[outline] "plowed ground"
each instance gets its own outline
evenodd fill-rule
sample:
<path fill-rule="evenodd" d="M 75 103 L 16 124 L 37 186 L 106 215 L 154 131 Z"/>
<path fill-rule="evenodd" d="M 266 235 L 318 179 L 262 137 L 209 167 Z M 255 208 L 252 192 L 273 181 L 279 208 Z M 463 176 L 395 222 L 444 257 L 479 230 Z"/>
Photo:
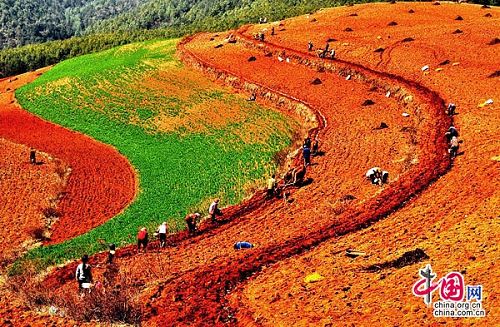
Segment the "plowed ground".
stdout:
<path fill-rule="evenodd" d="M 233 75 L 286 96 L 300 99 L 323 114 L 328 122 L 319 134 L 323 156 L 314 158 L 308 173 L 311 183 L 292 192 L 292 202 L 270 201 L 263 206 L 260 194 L 239 206 L 225 211 L 226 223 L 192 238 L 181 235 L 171 239 L 171 247 L 159 252 L 135 255 L 132 247 L 118 251 L 117 263 L 123 275 L 127 275 L 136 285 L 144 304 L 145 325 L 170 326 L 195 325 L 201 326 L 229 324 L 252 325 L 430 325 L 440 323 L 410 291 L 422 264 L 368 274 L 361 268 L 396 258 L 406 251 L 420 246 L 428 254 L 434 270 L 441 276 L 451 270 L 463 271 L 468 284 L 484 284 L 484 306 L 492 310 L 486 319 L 471 321 L 491 326 L 497 314 L 494 308 L 499 298 L 494 288 L 499 278 L 494 266 L 498 251 L 498 162 L 491 159 L 498 154 L 498 114 L 494 114 L 495 105 L 481 109 L 463 106 L 462 97 L 472 86 L 455 83 L 459 115 L 455 119 L 464 140 L 465 153 L 458 157 L 450 171 L 443 134 L 451 121 L 444 115 L 443 107 L 449 85 L 431 83 L 423 78 L 438 78 L 434 69 L 415 84 L 421 65 L 411 74 L 394 68 L 392 72 L 403 77 L 374 72 L 377 63 L 358 65 L 342 60 L 341 51 L 334 72 L 319 72 L 306 66 L 316 59 L 303 51 L 306 40 L 294 49 L 286 49 L 284 57 L 292 58 L 290 63 L 278 61 L 278 54 L 284 49 L 278 41 L 275 45 L 266 44 L 270 58 L 257 45 L 239 41 L 235 44 L 223 43 L 223 36 L 201 34 L 186 40 L 179 48 L 184 61 L 201 63 L 204 70 L 215 69 L 211 76 Z M 365 22 L 367 33 L 373 33 L 379 20 L 395 20 L 401 10 L 408 10 L 410 4 L 377 4 L 320 12 L 335 22 L 350 9 L 375 8 Z M 431 29 L 445 38 L 449 35 L 440 33 L 442 19 L 433 19 L 445 6 L 432 6 L 428 4 L 411 4 L 417 15 L 419 8 L 432 8 L 422 17 L 420 33 L 427 35 Z M 73 275 L 75 263 L 54 272 L 45 283 L 60 292 L 74 291 Z M 364 172 L 375 164 L 391 171 L 390 183 L 382 189 L 364 181 Z M 495 79 L 474 80 L 490 92 L 487 97 L 498 97 Z M 459 69 L 469 60 L 468 70 L 459 74 L 478 76 L 479 64 L 473 64 L 475 56 L 450 69 Z M 233 251 L 232 244 L 241 240 L 253 242 L 258 246 L 250 251 Z M 368 256 L 349 260 L 342 254 L 347 247 L 366 251 Z M 318 283 L 305 285 L 302 279 L 315 270 L 327 278 Z M 93 258 L 97 279 L 105 272 L 104 254 Z M 301 37 L 301 30 L 293 31 L 286 20 L 284 30 L 290 29 L 288 38 Z M 359 71 L 348 81 L 336 74 L 353 70 Z M 395 92 L 387 99 L 384 88 L 371 88 L 385 83 Z M 469 41 L 470 50 L 480 53 L 484 46 Z M 477 9 L 471 6 L 456 6 L 464 10 L 463 17 Z M 417 48 L 400 58 L 413 62 L 412 53 L 419 53 Z M 389 129 L 374 130 L 382 121 L 388 123 Z M 365 107 L 360 104 L 368 98 L 374 101 L 374 105 Z M 347 35 L 354 41 L 359 24 Z M 311 85 L 310 81 L 317 77 L 323 82 L 319 85 Z M 467 320 L 454 321 L 449 324 L 472 323 Z M 257 96 L 259 101 L 267 95 L 264 91 Z M 350 194 L 355 200 L 340 201 Z M 408 112 L 410 117 L 402 119 L 401 112 Z M 469 98 L 470 103 L 478 104 L 478 99 Z M 412 101 L 405 100 L 407 95 L 412 95 Z M 247 61 L 253 55 L 256 61 Z"/>
<path fill-rule="evenodd" d="M 60 194 L 64 191 L 66 179 L 68 175 L 68 168 L 65 163 L 46 154 L 39 153 L 37 157 L 38 165 L 31 165 L 29 161 L 29 148 L 0 138 L 0 204 L 0 228 L 1 232 L 0 243 L 0 267 L 5 262 L 11 260 L 17 251 L 21 251 L 31 244 L 38 238 L 46 227 L 46 219 L 50 217 L 47 209 L 52 208 L 56 210 Z"/>
<path fill-rule="evenodd" d="M 339 60 L 351 61 L 379 70 L 391 72 L 419 82 L 438 92 L 447 100 L 457 103 L 458 113 L 454 118 L 464 142 L 461 146 L 464 154 L 456 159 L 453 169 L 405 207 L 369 229 L 330 241 L 307 254 L 280 263 L 253 280 L 235 295 L 233 305 L 249 308 L 241 317 L 265 326 L 288 325 L 357 325 L 399 325 L 403 326 L 447 324 L 492 326 L 498 319 L 499 294 L 497 289 L 499 274 L 495 264 L 498 258 L 499 218 L 499 201 L 498 156 L 500 147 L 498 106 L 500 85 L 499 79 L 487 77 L 498 68 L 500 53 L 498 46 L 487 44 L 500 34 L 498 19 L 500 12 L 497 8 L 486 10 L 474 5 L 398 3 L 394 5 L 384 4 L 363 5 L 322 11 L 310 16 L 285 21 L 282 31 L 268 41 L 305 52 L 307 41 L 323 46 L 327 38 L 339 39 L 331 44 L 336 49 Z M 421 299 L 412 295 L 411 287 L 419 278 L 418 269 L 430 262 L 439 278 L 451 271 L 463 272 L 467 285 L 483 284 L 483 306 L 487 312 L 486 318 L 454 320 L 434 317 Z M 420 247 L 431 259 L 399 269 L 392 268 L 373 273 L 366 272 L 363 268 L 398 258 L 405 252 Z M 316 270 L 326 278 L 316 284 L 306 284 L 303 278 Z M 354 259 L 346 257 L 343 251 L 349 247 L 367 252 L 367 256 Z M 494 105 L 482 108 L 476 106 L 489 98 L 495 99 Z M 419 68 L 430 64 L 430 74 L 423 74 Z M 386 49 L 381 55 L 373 52 L 378 46 Z M 405 43 L 400 41 L 410 36 L 416 41 Z M 397 21 L 397 26 L 386 26 L 390 21 Z M 248 35 L 255 31 L 259 26 L 248 30 Z M 451 64 L 438 66 L 447 59 Z M 349 26 L 354 32 L 342 32 Z M 451 34 L 458 28 L 464 33 Z M 493 14 L 491 18 L 483 17 L 488 13 Z M 459 15 L 464 20 L 454 20 Z M 410 8 L 416 12 L 409 14 Z"/>
<path fill-rule="evenodd" d="M 449 167 L 441 134 L 449 122 L 442 114 L 439 98 L 429 91 L 414 88 L 414 105 L 403 103 L 401 97 L 386 97 L 385 93 L 355 78 L 349 80 L 332 73 L 321 73 L 296 63 L 279 63 L 276 56 L 267 58 L 262 51 L 249 48 L 239 43 L 226 45 L 215 50 L 213 46 L 222 41 L 223 35 L 211 42 L 211 35 L 201 34 L 183 42 L 179 48 L 186 61 L 195 60 L 218 70 L 267 87 L 273 92 L 300 99 L 322 113 L 327 122 L 319 135 L 323 155 L 313 159 L 314 165 L 307 171 L 312 183 L 293 191 L 290 203 L 277 200 L 262 204 L 262 196 L 257 196 L 239 207 L 257 207 L 239 212 L 234 208 L 225 213 L 226 224 L 191 239 L 179 241 L 163 252 L 135 255 L 132 248 L 124 249 L 118 253 L 121 272 L 136 282 L 146 304 L 144 318 L 149 324 L 158 325 L 206 325 L 234 322 L 234 309 L 228 306 L 225 295 L 241 281 L 268 265 L 308 249 L 326 239 L 355 230 L 382 217 L 399 206 L 412 192 L 416 192 Z M 382 188 L 371 185 L 363 179 L 365 171 L 376 164 L 391 172 L 391 184 Z M 56 285 L 63 280 L 68 282 L 61 291 L 69 291 L 76 286 L 71 282 L 74 264 L 55 272 L 46 283 Z M 247 240 L 257 245 L 256 250 L 237 252 L 231 246 L 239 240 Z M 107 267 L 96 267 L 96 276 L 102 275 Z M 375 104 L 371 106 L 361 106 L 366 99 L 371 99 Z M 388 124 L 388 129 L 376 130 L 382 121 Z M 393 83 L 389 77 L 371 75 L 375 78 L 385 79 L 387 83 Z M 318 86 L 310 83 L 316 77 L 323 81 Z M 104 259 L 102 255 L 94 258 L 96 264 Z M 409 111 L 410 117 L 402 117 L 403 111 Z M 251 56 L 257 57 L 255 61 L 246 61 Z M 355 200 L 345 200 L 348 195 Z M 431 99 L 439 104 L 429 103 Z"/>
<path fill-rule="evenodd" d="M 15 89 L 35 79 L 39 73 L 34 72 L 25 74 L 13 79 L 5 79 L 0 82 L 0 136 L 13 142 L 25 145 L 50 154 L 68 164 L 72 171 L 67 183 L 64 195 L 60 200 L 58 208 L 61 215 L 53 228 L 51 238 L 47 243 L 52 244 L 58 243 L 84 233 L 108 220 L 118 213 L 131 202 L 135 195 L 136 189 L 135 173 L 127 160 L 114 149 L 81 134 L 73 132 L 45 121 L 20 109 L 15 103 L 13 93 Z"/>

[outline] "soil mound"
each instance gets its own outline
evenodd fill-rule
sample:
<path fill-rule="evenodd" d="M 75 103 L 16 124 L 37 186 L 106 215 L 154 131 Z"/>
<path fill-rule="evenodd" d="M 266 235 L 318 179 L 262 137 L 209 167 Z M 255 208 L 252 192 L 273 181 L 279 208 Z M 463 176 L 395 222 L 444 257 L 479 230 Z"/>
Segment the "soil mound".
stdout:
<path fill-rule="evenodd" d="M 370 272 L 374 272 L 379 271 L 384 269 L 393 268 L 399 269 L 404 267 L 410 265 L 429 259 L 429 257 L 422 249 L 418 248 L 411 251 L 406 252 L 400 257 L 394 260 L 389 261 L 379 264 L 371 265 L 364 269 Z"/>
<path fill-rule="evenodd" d="M 390 21 L 392 22 L 388 23 L 388 26 L 397 26 L 398 24 L 398 23 L 394 21 Z"/>
<path fill-rule="evenodd" d="M 491 40 L 488 44 L 489 45 L 495 45 L 500 43 L 500 38 L 495 38 Z"/>
<path fill-rule="evenodd" d="M 322 84 L 322 81 L 318 78 L 316 78 L 312 80 L 311 83 L 313 85 L 318 85 Z"/>
<path fill-rule="evenodd" d="M 365 100 L 362 104 L 362 106 L 370 106 L 375 104 L 376 103 L 372 100 L 370 99 Z"/>
<path fill-rule="evenodd" d="M 413 42 L 415 39 L 411 37 L 406 37 L 408 38 L 404 38 L 401 42 L 405 43 L 409 42 Z"/>
<path fill-rule="evenodd" d="M 488 76 L 488 78 L 493 78 L 500 77 L 500 70 L 498 70 Z"/>

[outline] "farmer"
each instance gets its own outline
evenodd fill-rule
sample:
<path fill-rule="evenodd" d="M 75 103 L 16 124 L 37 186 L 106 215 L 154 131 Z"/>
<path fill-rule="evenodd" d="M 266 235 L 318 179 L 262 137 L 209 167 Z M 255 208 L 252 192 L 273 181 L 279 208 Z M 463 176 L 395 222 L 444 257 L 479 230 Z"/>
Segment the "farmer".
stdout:
<path fill-rule="evenodd" d="M 313 50 L 313 45 L 312 41 L 309 41 L 308 44 L 308 50 L 309 52 Z"/>
<path fill-rule="evenodd" d="M 307 144 L 304 144 L 302 151 L 304 163 L 305 168 L 306 167 L 310 165 L 310 161 L 311 151 Z"/>
<path fill-rule="evenodd" d="M 454 103 L 449 103 L 447 108 L 447 112 L 448 116 L 453 116 L 455 114 L 456 106 Z"/>
<path fill-rule="evenodd" d="M 453 136 L 457 137 L 459 136 L 458 132 L 454 126 L 452 124 L 445 134 L 446 137 L 449 143 L 451 140 Z"/>
<path fill-rule="evenodd" d="M 147 229 L 146 227 L 142 227 L 139 231 L 137 235 L 137 249 L 139 253 L 142 245 L 145 253 L 146 252 L 148 243 L 148 234 Z"/>
<path fill-rule="evenodd" d="M 335 59 L 335 57 L 336 53 L 334 49 L 331 49 L 330 54 L 331 59 Z"/>
<path fill-rule="evenodd" d="M 220 199 L 216 198 L 211 204 L 209 208 L 209 213 L 211 220 L 213 223 L 217 222 L 216 216 L 217 217 L 218 215 L 222 215 L 222 213 L 219 209 L 218 206 Z"/>
<path fill-rule="evenodd" d="M 112 243 L 110 244 L 109 245 L 108 260 L 107 263 L 112 265 L 116 250 L 116 245 L 114 243 Z"/>
<path fill-rule="evenodd" d="M 313 156 L 317 156 L 318 153 L 319 143 L 318 139 L 316 138 L 313 143 L 312 148 L 312 154 Z"/>
<path fill-rule="evenodd" d="M 378 167 L 373 167 L 367 171 L 366 175 L 365 175 L 367 179 L 371 181 L 371 183 L 375 185 L 377 184 L 381 184 L 382 176 L 382 170 Z"/>
<path fill-rule="evenodd" d="M 451 139 L 450 143 L 450 147 L 448 151 L 450 155 L 451 159 L 454 159 L 456 156 L 458 152 L 459 146 L 459 141 L 457 136 L 453 136 Z"/>
<path fill-rule="evenodd" d="M 267 190 L 266 199 L 272 199 L 275 194 L 276 186 L 276 181 L 274 173 L 268 180 L 267 183 Z"/>
<path fill-rule="evenodd" d="M 299 166 L 301 167 L 296 167 L 293 171 L 293 180 L 292 178 L 293 185 L 298 186 L 304 182 L 304 180 L 306 172 L 306 166 Z"/>
<path fill-rule="evenodd" d="M 90 285 L 92 282 L 92 278 L 91 267 L 88 263 L 88 255 L 86 254 L 82 257 L 81 261 L 82 261 L 77 267 L 75 275 L 77 281 L 79 285 L 79 290 L 80 294 L 84 289 L 89 289 L 89 293 L 90 291 Z"/>
<path fill-rule="evenodd" d="M 196 231 L 196 221 L 202 216 L 198 213 L 192 213 L 187 215 L 186 214 L 185 220 L 190 234 L 194 234 Z"/>
<path fill-rule="evenodd" d="M 36 150 L 32 148 L 30 150 L 30 163 L 33 165 L 37 164 L 36 163 Z"/>
<path fill-rule="evenodd" d="M 382 171 L 381 183 L 384 184 L 388 182 L 389 174 L 387 171 Z"/>
<path fill-rule="evenodd" d="M 304 140 L 304 141 L 303 145 L 308 147 L 309 149 L 311 146 L 311 141 L 310 137 L 306 137 Z"/>
<path fill-rule="evenodd" d="M 271 29 L 271 35 L 274 36 L 275 34 L 275 29 L 274 25 Z"/>
<path fill-rule="evenodd" d="M 157 232 L 159 236 L 160 243 L 160 247 L 163 248 L 166 246 L 167 227 L 167 223 L 165 222 L 164 222 L 158 227 Z"/>

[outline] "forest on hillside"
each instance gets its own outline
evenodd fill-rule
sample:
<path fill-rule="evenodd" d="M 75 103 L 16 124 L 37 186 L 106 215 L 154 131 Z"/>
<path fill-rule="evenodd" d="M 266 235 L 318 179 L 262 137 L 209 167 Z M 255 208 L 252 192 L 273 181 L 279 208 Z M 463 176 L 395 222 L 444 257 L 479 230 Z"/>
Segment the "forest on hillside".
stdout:
<path fill-rule="evenodd" d="M 85 33 L 86 29 L 101 21 L 111 18 L 132 10 L 141 4 L 151 1 L 149 0 L 48 0 L 44 1 L 34 0 L 1 0 L 0 5 L 0 49 L 28 44 L 64 39 Z"/>

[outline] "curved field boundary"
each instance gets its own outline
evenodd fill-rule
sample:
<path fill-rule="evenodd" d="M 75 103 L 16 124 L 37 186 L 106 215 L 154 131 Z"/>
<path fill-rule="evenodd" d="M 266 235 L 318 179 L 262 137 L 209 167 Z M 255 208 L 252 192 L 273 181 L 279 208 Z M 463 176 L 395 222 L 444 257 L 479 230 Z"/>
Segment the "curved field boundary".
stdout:
<path fill-rule="evenodd" d="M 58 205 L 60 216 L 53 229 L 51 238 L 48 244 L 56 244 L 82 234 L 102 224 L 124 210 L 134 199 L 138 186 L 135 171 L 126 158 L 115 149 L 82 134 L 74 132 L 44 120 L 21 109 L 13 102 L 0 107 L 0 136 L 11 141 L 29 146 L 41 151 L 51 154 L 67 163 L 71 169 L 66 188 Z M 30 77 L 28 82 L 23 80 L 23 85 L 35 79 Z"/>

